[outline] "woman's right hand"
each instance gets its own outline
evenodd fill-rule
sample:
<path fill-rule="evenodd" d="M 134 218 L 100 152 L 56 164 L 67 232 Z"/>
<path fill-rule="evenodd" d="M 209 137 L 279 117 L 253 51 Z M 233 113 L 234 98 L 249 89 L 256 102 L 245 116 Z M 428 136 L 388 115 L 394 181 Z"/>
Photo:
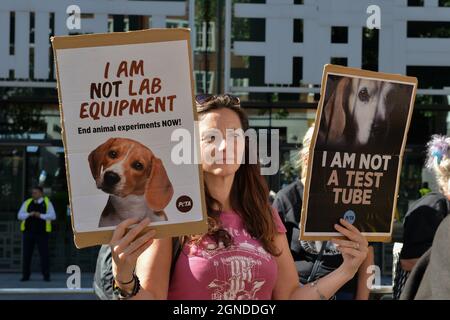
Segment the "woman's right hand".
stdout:
<path fill-rule="evenodd" d="M 114 232 L 110 244 L 112 255 L 112 266 L 114 278 L 119 282 L 125 283 L 130 281 L 132 279 L 138 258 L 153 242 L 155 234 L 155 230 L 150 230 L 138 238 L 136 238 L 141 232 L 150 222 L 149 218 L 144 219 L 132 229 L 127 232 L 127 230 L 130 226 L 139 222 L 139 218 L 130 218 L 120 223 Z"/>

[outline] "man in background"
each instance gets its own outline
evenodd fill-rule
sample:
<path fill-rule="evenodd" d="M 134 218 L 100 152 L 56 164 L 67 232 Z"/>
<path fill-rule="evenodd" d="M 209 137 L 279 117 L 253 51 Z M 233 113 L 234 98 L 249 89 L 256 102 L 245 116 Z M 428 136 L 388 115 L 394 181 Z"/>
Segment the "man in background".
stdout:
<path fill-rule="evenodd" d="M 48 240 L 51 229 L 51 221 L 56 219 L 54 208 L 48 197 L 44 195 L 42 187 L 37 186 L 32 188 L 32 197 L 24 201 L 18 213 L 18 219 L 22 222 L 20 227 L 23 234 L 23 268 L 21 281 L 27 281 L 30 279 L 31 269 L 31 261 L 35 244 L 37 245 L 39 252 L 42 272 L 44 281 L 50 281 L 49 258 Z"/>

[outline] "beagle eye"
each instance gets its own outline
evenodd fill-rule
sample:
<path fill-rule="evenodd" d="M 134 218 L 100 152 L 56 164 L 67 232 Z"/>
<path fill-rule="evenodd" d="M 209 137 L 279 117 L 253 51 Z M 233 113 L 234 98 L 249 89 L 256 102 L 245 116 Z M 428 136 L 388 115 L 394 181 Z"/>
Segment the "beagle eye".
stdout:
<path fill-rule="evenodd" d="M 116 159 L 118 156 L 117 152 L 113 150 L 111 150 L 108 152 L 108 156 L 112 159 Z"/>
<path fill-rule="evenodd" d="M 144 169 L 144 167 L 142 163 L 138 161 L 134 161 L 136 162 L 133 162 L 132 167 L 136 170 L 140 171 Z"/>
<path fill-rule="evenodd" d="M 215 141 L 215 135 L 213 134 L 208 134 L 204 136 L 202 140 L 208 143 L 211 143 Z"/>
<path fill-rule="evenodd" d="M 368 92 L 367 87 L 366 89 L 365 87 L 361 89 L 358 94 L 358 98 L 362 101 L 364 102 L 368 102 L 370 98 L 370 96 Z"/>

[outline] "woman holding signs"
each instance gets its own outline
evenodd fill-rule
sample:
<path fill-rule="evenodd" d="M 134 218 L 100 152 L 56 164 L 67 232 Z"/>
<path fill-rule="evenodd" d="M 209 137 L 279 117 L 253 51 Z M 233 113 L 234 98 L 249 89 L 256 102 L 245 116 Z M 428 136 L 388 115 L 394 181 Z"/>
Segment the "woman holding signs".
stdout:
<path fill-rule="evenodd" d="M 347 238 L 333 241 L 342 254 L 343 262 L 335 271 L 320 279 L 304 285 L 299 284 L 297 271 L 286 236 L 286 230 L 277 212 L 271 208 L 268 200 L 269 191 L 258 164 L 247 163 L 252 156 L 248 141 L 235 132 L 245 132 L 248 128 L 248 118 L 242 109 L 238 98 L 227 94 L 216 96 L 196 96 L 200 124 L 200 142 L 209 225 L 207 234 L 182 238 L 180 253 L 172 257 L 173 239 L 154 239 L 154 230 L 138 236 L 148 224 L 148 220 L 138 221 L 134 219 L 126 220 L 117 226 L 110 244 L 112 249 L 114 284 L 120 298 L 147 299 L 313 299 L 329 299 L 354 276 L 367 256 L 369 243 L 355 227 L 343 220 L 334 228 Z M 128 232 L 126 228 L 139 223 Z M 212 155 L 215 161 L 208 161 Z"/>

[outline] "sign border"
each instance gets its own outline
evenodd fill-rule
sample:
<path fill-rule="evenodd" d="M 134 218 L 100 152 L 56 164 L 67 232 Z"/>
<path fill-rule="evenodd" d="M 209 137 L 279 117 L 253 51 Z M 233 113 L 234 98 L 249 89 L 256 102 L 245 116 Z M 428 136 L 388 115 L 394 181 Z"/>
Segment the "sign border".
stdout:
<path fill-rule="evenodd" d="M 379 242 L 391 242 L 392 238 L 395 210 L 397 206 L 397 202 L 401 170 L 405 147 L 413 111 L 418 81 L 415 77 L 383 73 L 329 64 L 325 64 L 323 71 L 321 87 L 320 98 L 316 113 L 316 123 L 310 145 L 309 150 L 309 159 L 308 163 L 312 164 L 314 160 L 314 151 L 320 126 L 320 121 L 322 114 L 327 80 L 329 75 L 334 75 L 356 77 L 360 77 L 406 84 L 413 86 L 406 126 L 402 144 L 399 154 L 399 159 L 393 207 L 391 218 L 391 225 L 389 233 L 362 232 L 368 241 Z M 345 238 L 341 233 L 335 232 L 305 232 L 308 204 L 309 200 L 308 196 L 310 188 L 312 171 L 312 165 L 308 165 L 307 170 L 307 175 L 304 188 L 302 208 L 300 214 L 301 218 L 299 227 L 300 231 L 299 240 L 324 241 L 334 238 Z"/>
<path fill-rule="evenodd" d="M 196 137 L 197 144 L 199 140 L 198 121 L 195 100 L 194 84 L 192 62 L 192 54 L 189 28 L 164 29 L 154 28 L 153 29 L 125 32 L 104 33 L 68 36 L 59 36 L 51 37 L 52 44 L 56 69 L 56 76 L 62 133 L 62 137 L 64 149 L 67 150 L 66 133 L 63 120 L 62 95 L 59 78 L 59 70 L 56 51 L 59 50 L 92 47 L 125 45 L 158 42 L 176 41 L 183 40 L 187 42 L 192 98 L 192 110 L 195 123 L 194 133 Z M 202 215 L 202 220 L 190 222 L 146 227 L 141 233 L 142 234 L 151 229 L 156 231 L 155 238 L 162 238 L 186 235 L 186 229 L 190 229 L 189 234 L 201 234 L 206 233 L 208 229 L 206 204 L 204 194 L 203 174 L 201 164 L 198 164 Z M 72 206 L 70 177 L 67 151 L 65 154 L 65 163 L 71 213 L 71 220 L 74 237 L 74 241 L 77 248 L 81 248 L 103 244 L 109 244 L 114 230 L 103 230 L 88 232 L 77 232 L 75 229 Z M 197 147 L 197 158 L 200 159 L 200 151 Z"/>

